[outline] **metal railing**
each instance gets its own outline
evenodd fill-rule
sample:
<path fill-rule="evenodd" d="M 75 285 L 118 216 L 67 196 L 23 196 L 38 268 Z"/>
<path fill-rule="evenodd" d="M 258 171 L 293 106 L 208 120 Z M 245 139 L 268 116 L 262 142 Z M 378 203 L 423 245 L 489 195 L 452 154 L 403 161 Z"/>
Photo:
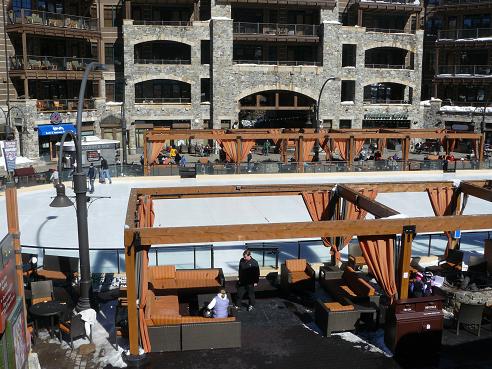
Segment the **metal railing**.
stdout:
<path fill-rule="evenodd" d="M 281 36 L 318 36 L 319 29 L 319 25 L 299 24 L 289 24 L 267 23 L 234 22 L 233 27 L 233 33 L 238 34 L 259 34 Z"/>
<path fill-rule="evenodd" d="M 135 25 L 147 25 L 166 26 L 183 27 L 188 26 L 192 26 L 192 22 L 190 21 L 164 21 L 144 20 L 134 20 L 133 23 Z"/>
<path fill-rule="evenodd" d="M 415 30 L 398 29 L 382 28 L 378 28 L 366 27 L 366 32 L 386 33 L 399 34 L 415 34 Z"/>
<path fill-rule="evenodd" d="M 69 111 L 76 111 L 77 109 L 78 99 L 47 99 L 43 100 L 38 98 L 36 105 L 38 111 L 48 112 L 52 112 L 56 111 L 60 112 Z M 90 109 L 95 109 L 95 99 L 84 99 L 83 106 L 85 110 Z"/>
<path fill-rule="evenodd" d="M 71 15 L 54 13 L 27 9 L 20 9 L 16 10 L 10 10 L 8 13 L 8 24 L 22 24 L 37 25 L 41 26 L 62 28 L 76 30 L 99 31 L 98 20 L 95 18 L 84 17 L 75 15 Z"/>
<path fill-rule="evenodd" d="M 374 2 L 381 3 L 402 4 L 414 5 L 415 4 L 415 0 L 363 0 L 363 2 Z"/>
<path fill-rule="evenodd" d="M 135 103 L 148 104 L 190 104 L 191 102 L 191 98 L 160 98 L 156 98 L 148 97 L 144 98 L 136 97 L 135 99 Z"/>
<path fill-rule="evenodd" d="M 407 65 L 402 65 L 382 64 L 365 64 L 365 68 L 384 69 L 404 69 L 411 70 L 415 69 L 411 66 Z"/>
<path fill-rule="evenodd" d="M 413 103 L 409 100 L 402 100 L 382 99 L 364 99 L 363 102 L 365 104 L 410 104 Z"/>
<path fill-rule="evenodd" d="M 27 66 L 24 66 L 23 57 L 18 55 L 9 57 L 10 70 L 41 70 L 64 71 L 84 71 L 86 66 L 87 65 L 92 62 L 97 62 L 97 59 L 93 58 L 56 57 L 50 56 L 41 56 L 27 55 Z"/>
<path fill-rule="evenodd" d="M 254 60 L 233 60 L 234 65 L 235 64 L 251 64 L 262 65 L 285 66 L 322 66 L 322 62 L 314 61 L 276 61 Z"/>
<path fill-rule="evenodd" d="M 460 5 L 479 4 L 488 4 L 492 3 L 492 0 L 440 0 L 439 3 L 439 5 Z"/>
<path fill-rule="evenodd" d="M 167 64 L 171 65 L 174 64 L 180 64 L 178 65 L 184 64 L 188 65 L 192 63 L 190 59 L 168 59 L 148 58 L 135 58 L 134 61 L 135 64 L 162 64 L 160 65 Z"/>
<path fill-rule="evenodd" d="M 488 65 L 443 65 L 438 67 L 439 73 L 437 74 L 448 74 L 455 75 L 459 74 L 470 75 L 492 75 L 492 66 Z"/>
<path fill-rule="evenodd" d="M 438 30 L 438 40 L 445 40 L 468 39 L 476 39 L 492 37 L 492 28 L 475 28 L 471 29 L 465 29 L 443 30 Z"/>

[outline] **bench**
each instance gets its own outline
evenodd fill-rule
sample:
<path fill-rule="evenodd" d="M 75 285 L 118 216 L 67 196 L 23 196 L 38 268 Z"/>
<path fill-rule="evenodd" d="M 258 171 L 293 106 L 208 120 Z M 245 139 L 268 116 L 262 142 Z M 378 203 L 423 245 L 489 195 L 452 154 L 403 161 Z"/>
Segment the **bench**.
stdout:
<path fill-rule="evenodd" d="M 34 179 L 39 183 L 43 183 L 46 181 L 46 177 L 45 173 L 37 173 L 33 167 L 29 167 L 23 168 L 18 168 L 14 170 L 14 178 L 16 178 L 19 182 L 24 179 L 26 184 L 30 183 L 29 182 L 29 179 Z"/>

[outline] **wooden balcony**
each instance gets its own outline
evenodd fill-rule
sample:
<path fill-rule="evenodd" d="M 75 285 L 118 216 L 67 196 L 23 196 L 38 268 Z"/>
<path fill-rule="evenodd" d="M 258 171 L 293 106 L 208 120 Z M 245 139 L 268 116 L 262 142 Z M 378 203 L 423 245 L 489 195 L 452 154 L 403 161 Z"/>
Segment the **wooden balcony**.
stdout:
<path fill-rule="evenodd" d="M 239 22 L 235 22 L 233 28 L 233 37 L 235 41 L 276 41 L 299 42 L 319 42 L 319 25 L 297 24 L 260 23 Z"/>
<path fill-rule="evenodd" d="M 318 8 L 331 9 L 335 8 L 336 4 L 336 0 L 217 0 L 215 4 L 222 5 L 234 5 L 238 4 L 243 5 L 280 6 L 284 7 L 289 6 L 300 8 L 301 7 L 313 7 Z"/>

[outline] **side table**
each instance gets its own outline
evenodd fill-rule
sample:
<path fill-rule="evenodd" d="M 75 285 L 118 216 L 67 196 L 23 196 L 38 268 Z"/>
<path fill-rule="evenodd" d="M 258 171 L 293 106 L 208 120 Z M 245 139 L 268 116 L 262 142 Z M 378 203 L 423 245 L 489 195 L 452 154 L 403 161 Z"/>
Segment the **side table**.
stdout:
<path fill-rule="evenodd" d="M 50 337 L 53 338 L 54 337 L 55 323 L 55 316 L 59 320 L 60 315 L 65 311 L 67 307 L 66 303 L 62 303 L 58 301 L 48 301 L 31 305 L 28 312 L 32 315 L 34 323 L 34 331 L 37 338 L 38 334 L 38 320 L 46 318 L 50 318 Z"/>

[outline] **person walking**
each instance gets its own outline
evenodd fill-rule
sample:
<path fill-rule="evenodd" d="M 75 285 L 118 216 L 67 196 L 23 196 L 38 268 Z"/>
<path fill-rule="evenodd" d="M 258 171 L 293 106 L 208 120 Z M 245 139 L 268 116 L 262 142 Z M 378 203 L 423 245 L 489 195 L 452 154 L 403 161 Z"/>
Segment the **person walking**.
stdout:
<path fill-rule="evenodd" d="M 252 171 L 252 160 L 253 156 L 252 155 L 252 151 L 250 150 L 247 156 L 247 169 L 250 174 Z"/>
<path fill-rule="evenodd" d="M 228 314 L 229 300 L 226 293 L 226 291 L 223 287 L 218 294 L 214 297 L 207 307 L 208 310 L 212 311 L 213 318 L 227 318 Z"/>
<path fill-rule="evenodd" d="M 103 157 L 101 157 L 101 171 L 102 177 L 104 180 L 104 184 L 107 177 L 107 180 L 108 178 L 110 184 L 112 184 L 112 180 L 111 177 L 107 160 Z"/>
<path fill-rule="evenodd" d="M 96 177 L 96 168 L 95 168 L 93 163 L 91 163 L 88 171 L 88 175 L 90 188 L 89 192 L 92 194 L 94 191 L 94 184 Z"/>
<path fill-rule="evenodd" d="M 184 167 L 186 166 L 187 161 L 185 155 L 183 155 L 180 160 L 179 162 L 179 166 Z"/>
<path fill-rule="evenodd" d="M 247 292 L 249 302 L 248 311 L 253 311 L 255 304 L 255 288 L 259 281 L 259 277 L 260 273 L 259 266 L 257 262 L 251 255 L 251 251 L 247 249 L 243 252 L 243 256 L 239 263 L 239 277 L 237 290 L 236 303 L 235 308 L 239 309 L 241 305 L 243 297 Z"/>
<path fill-rule="evenodd" d="M 59 184 L 59 173 L 57 169 L 54 169 L 50 177 L 50 180 L 53 184 L 53 186 L 57 186 L 55 185 Z"/>

